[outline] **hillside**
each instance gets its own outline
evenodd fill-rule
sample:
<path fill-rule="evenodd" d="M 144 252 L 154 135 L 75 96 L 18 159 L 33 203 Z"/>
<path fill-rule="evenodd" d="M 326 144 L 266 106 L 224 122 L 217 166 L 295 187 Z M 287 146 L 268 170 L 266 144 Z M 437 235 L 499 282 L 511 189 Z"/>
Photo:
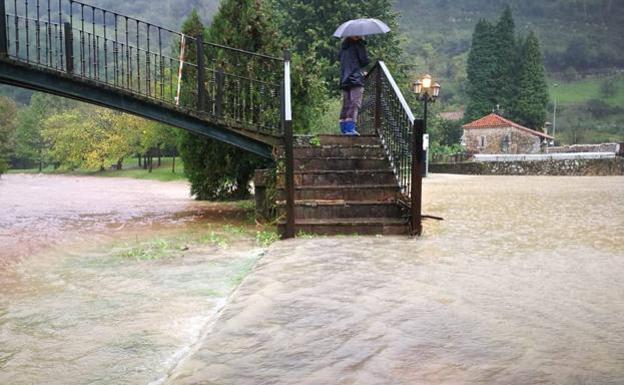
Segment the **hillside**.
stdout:
<path fill-rule="evenodd" d="M 464 53 L 470 48 L 471 34 L 477 21 L 482 18 L 493 20 L 497 19 L 506 4 L 510 5 L 515 20 L 517 33 L 526 34 L 531 30 L 535 31 L 542 44 L 547 68 L 550 72 L 566 70 L 570 66 L 580 73 L 607 67 L 624 67 L 624 2 L 613 0 L 463 0 L 397 0 L 396 6 L 401 15 L 401 27 L 408 37 L 406 45 L 409 52 L 416 55 L 420 52 L 428 53 L 431 49 L 438 51 L 433 57 L 424 59 L 439 71 L 451 59 Z M 435 59 L 441 59 L 441 65 Z"/>
<path fill-rule="evenodd" d="M 406 0 L 396 0 L 396 7 L 401 16 L 401 30 L 407 35 L 406 46 L 407 52 L 413 55 L 415 60 L 422 60 L 436 72 L 453 67 L 453 60 L 461 57 L 470 47 L 471 34 L 475 24 L 481 18 L 496 19 L 506 4 L 511 6 L 516 23 L 516 31 L 525 35 L 530 29 L 536 32 L 543 46 L 547 68 L 552 72 L 563 71 L 570 67 L 581 73 L 607 67 L 624 67 L 624 2 L 616 0 Z M 162 0 L 157 1 L 137 0 L 130 2 L 115 0 L 92 0 L 86 2 L 147 20 L 176 30 L 193 8 L 197 9 L 204 20 L 208 22 L 218 8 L 219 0 L 188 0 L 184 1 Z"/>

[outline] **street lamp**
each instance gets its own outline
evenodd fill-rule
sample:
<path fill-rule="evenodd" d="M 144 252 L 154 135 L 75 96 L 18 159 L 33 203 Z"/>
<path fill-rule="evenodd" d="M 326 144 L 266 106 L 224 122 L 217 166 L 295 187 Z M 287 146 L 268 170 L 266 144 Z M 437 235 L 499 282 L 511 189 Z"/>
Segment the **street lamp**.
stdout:
<path fill-rule="evenodd" d="M 427 127 L 428 104 L 429 102 L 434 103 L 438 97 L 440 92 L 441 87 L 438 82 L 433 82 L 431 75 L 426 74 L 412 83 L 412 90 L 415 94 L 418 100 L 424 102 L 423 125 L 423 132 L 426 137 Z"/>
<path fill-rule="evenodd" d="M 421 127 L 421 122 L 415 122 L 412 135 L 412 155 L 411 176 L 412 180 L 411 203 L 411 215 L 410 224 L 412 235 L 421 235 L 422 231 L 422 182 L 423 170 L 422 163 L 425 162 L 425 174 L 426 176 L 427 164 L 424 148 L 428 145 L 423 145 L 426 135 L 427 106 L 428 102 L 435 102 L 439 94 L 441 86 L 436 82 L 433 82 L 432 77 L 428 74 L 413 82 L 412 89 L 419 101 L 424 101 L 424 116 Z"/>

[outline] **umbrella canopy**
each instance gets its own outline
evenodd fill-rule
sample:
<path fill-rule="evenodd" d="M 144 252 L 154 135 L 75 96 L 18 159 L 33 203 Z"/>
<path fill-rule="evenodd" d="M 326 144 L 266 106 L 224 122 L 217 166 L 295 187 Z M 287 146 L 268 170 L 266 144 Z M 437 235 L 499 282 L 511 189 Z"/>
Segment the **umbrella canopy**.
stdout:
<path fill-rule="evenodd" d="M 390 28 L 380 20 L 372 18 L 366 19 L 358 19 L 350 20 L 344 23 L 337 28 L 333 35 L 334 37 L 341 38 L 352 36 L 362 36 L 378 34 L 384 34 L 390 31 Z"/>

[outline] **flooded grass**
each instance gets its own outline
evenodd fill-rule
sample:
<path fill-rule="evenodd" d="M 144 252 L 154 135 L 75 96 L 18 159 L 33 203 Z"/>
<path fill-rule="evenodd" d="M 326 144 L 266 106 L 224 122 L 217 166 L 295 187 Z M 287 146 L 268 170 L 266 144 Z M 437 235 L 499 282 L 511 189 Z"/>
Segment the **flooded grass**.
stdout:
<path fill-rule="evenodd" d="M 242 242 L 248 243 L 255 238 L 255 245 L 266 248 L 279 239 L 276 229 L 270 226 L 252 226 L 227 224 L 219 227 L 209 225 L 200 227 L 175 236 L 157 237 L 145 240 L 136 239 L 131 242 L 126 242 L 115 246 L 116 250 L 115 256 L 125 259 L 136 260 L 156 260 L 164 258 L 176 258 L 205 245 L 213 246 L 224 249 Z"/>

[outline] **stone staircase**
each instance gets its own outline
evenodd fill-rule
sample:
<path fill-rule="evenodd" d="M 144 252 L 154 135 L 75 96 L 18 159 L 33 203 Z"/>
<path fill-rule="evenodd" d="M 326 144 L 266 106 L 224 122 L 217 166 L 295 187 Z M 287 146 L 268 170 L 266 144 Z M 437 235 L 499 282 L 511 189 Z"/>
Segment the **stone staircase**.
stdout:
<path fill-rule="evenodd" d="M 295 233 L 305 233 L 329 235 L 340 234 L 378 234 L 389 235 L 408 234 L 409 230 L 405 210 L 399 202 L 401 195 L 395 178 L 378 136 L 363 136 L 355 137 L 335 135 L 321 135 L 318 141 L 299 138 L 294 146 L 295 216 Z M 278 174 L 278 206 L 285 212 L 284 175 Z M 285 228 L 285 221 L 278 224 L 278 232 L 283 235 Z"/>

